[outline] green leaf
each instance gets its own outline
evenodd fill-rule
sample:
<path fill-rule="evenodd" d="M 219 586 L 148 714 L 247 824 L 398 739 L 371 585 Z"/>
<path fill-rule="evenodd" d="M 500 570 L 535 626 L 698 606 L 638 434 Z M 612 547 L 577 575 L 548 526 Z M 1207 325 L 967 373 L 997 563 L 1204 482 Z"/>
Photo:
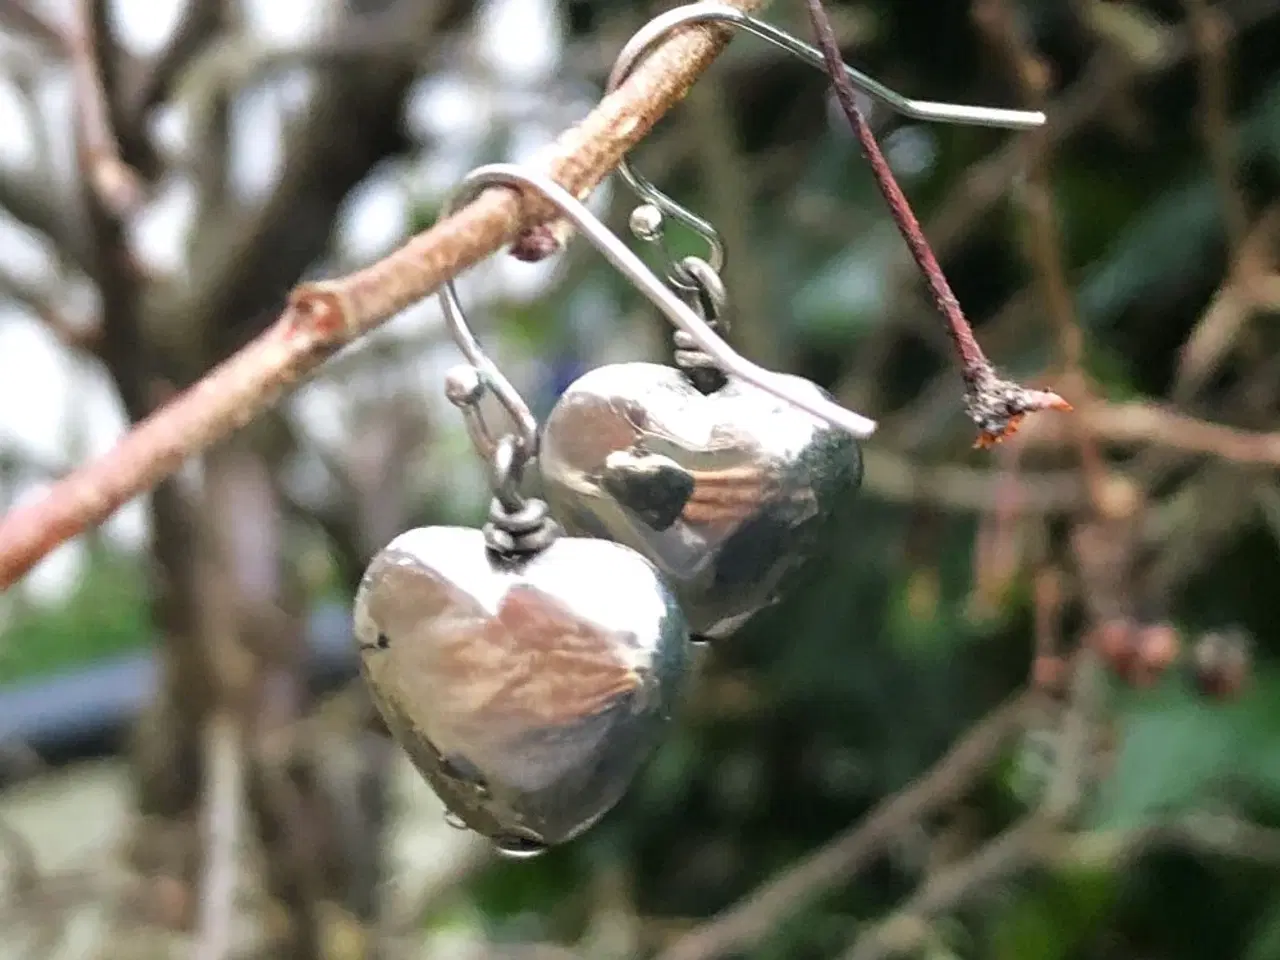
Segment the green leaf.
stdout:
<path fill-rule="evenodd" d="M 797 293 L 791 307 L 799 330 L 807 337 L 825 337 L 863 331 L 880 325 L 888 310 L 890 273 L 886 267 L 899 255 L 898 246 L 901 241 L 891 224 L 877 224 L 827 263 Z"/>
<path fill-rule="evenodd" d="M 1071 870 L 1036 885 L 1013 900 L 996 921 L 988 954 L 994 960 L 1062 960 L 1073 955 L 1105 918 L 1115 899 L 1116 885 L 1113 877 L 1106 872 L 1083 870 Z"/>
<path fill-rule="evenodd" d="M 1207 257 L 1220 232 L 1220 197 L 1215 184 L 1207 175 L 1189 184 L 1169 189 L 1122 233 L 1100 261 L 1087 271 L 1081 282 L 1077 298 L 1078 307 L 1095 330 L 1106 326 L 1129 306 L 1168 282 L 1168 278 L 1190 268 Z"/>
<path fill-rule="evenodd" d="M 30 610 L 0 633 L 0 685 L 58 672 L 111 656 L 148 647 L 154 636 L 148 615 L 142 566 L 133 558 L 98 552 L 91 556 L 82 580 L 68 600 L 61 606 Z"/>
<path fill-rule="evenodd" d="M 1259 670 L 1248 694 L 1229 704 L 1208 700 L 1176 684 L 1134 699 L 1122 720 L 1122 744 L 1113 773 L 1104 785 L 1095 816 L 1099 826 L 1118 828 L 1135 826 L 1158 816 L 1191 811 L 1221 796 L 1230 787 L 1242 787 L 1280 797 L 1280 687 L 1280 679 L 1274 671 Z"/>
<path fill-rule="evenodd" d="M 990 954 L 993 960 L 1064 960 L 1065 946 L 1059 938 L 1059 928 L 1050 906 L 1043 897 L 1036 896 L 1023 897 L 1005 914 L 993 933 Z"/>
<path fill-rule="evenodd" d="M 1114 828 L 1134 827 L 1157 815 L 1181 812 L 1194 808 L 1209 796 L 1225 775 L 1237 767 L 1245 749 L 1245 736 L 1235 711 L 1226 710 L 1178 690 L 1161 689 L 1142 702 L 1123 720 L 1122 743 L 1114 772 L 1105 783 L 1096 814 L 1096 825 Z"/>
<path fill-rule="evenodd" d="M 1274 960 L 1280 956 L 1280 899 L 1263 914 L 1256 928 L 1257 932 L 1242 955 L 1241 960 Z"/>

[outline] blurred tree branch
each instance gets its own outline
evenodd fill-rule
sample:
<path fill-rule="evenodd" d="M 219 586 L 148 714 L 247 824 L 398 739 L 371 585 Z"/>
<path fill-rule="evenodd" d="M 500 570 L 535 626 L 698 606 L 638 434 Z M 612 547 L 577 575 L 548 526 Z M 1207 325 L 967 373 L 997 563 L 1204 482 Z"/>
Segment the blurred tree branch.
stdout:
<path fill-rule="evenodd" d="M 999 706 L 972 727 L 932 768 L 900 793 L 885 798 L 861 820 L 809 856 L 793 864 L 738 903 L 685 934 L 659 955 L 659 960 L 713 960 L 759 944 L 783 920 L 813 898 L 849 881 L 856 872 L 866 867 L 901 832 L 931 812 L 964 794 L 990 766 L 1013 735 L 1020 731 L 1038 695 L 1024 692 Z"/>
<path fill-rule="evenodd" d="M 347 277 L 296 287 L 283 314 L 270 329 L 134 429 L 111 452 L 62 481 L 42 501 L 0 518 L 0 586 L 7 586 L 56 545 L 110 515 L 117 507 L 175 470 L 183 460 L 248 422 L 345 344 L 380 325 L 393 314 L 434 291 L 446 279 L 484 258 L 516 235 L 521 226 L 554 218 L 545 203 L 524 202 L 510 190 L 489 190 L 466 207 L 412 240 L 381 262 Z M 592 188 L 683 94 L 729 39 L 725 29 L 698 27 L 684 30 L 658 47 L 618 90 L 605 99 L 580 125 L 565 133 L 544 158 L 544 165 L 558 181 L 579 195 Z M 224 325 L 238 319 L 218 311 L 236 298 L 236 291 L 222 289 L 217 300 L 211 295 L 197 300 L 201 312 Z M 235 243 L 223 260 L 244 265 L 245 246 Z M 739 0 L 749 10 L 761 5 L 755 0 Z"/>
<path fill-rule="evenodd" d="M 238 883 L 237 859 L 242 838 L 243 772 L 243 752 L 236 719 L 222 713 L 209 720 L 206 733 L 207 778 L 203 828 L 207 853 L 204 877 L 200 892 L 196 947 L 193 953 L 193 960 L 224 960 L 231 953 L 234 930 L 234 909 Z"/>
<path fill-rule="evenodd" d="M 902 907 L 858 936 L 856 942 L 844 955 L 843 960 L 884 960 L 888 957 L 913 951 L 931 934 L 930 923 L 938 914 L 952 910 L 993 883 L 1027 867 L 1038 859 L 1052 834 L 1043 819 L 1032 816 L 1020 821 L 961 861 L 946 867 L 926 879 Z"/>

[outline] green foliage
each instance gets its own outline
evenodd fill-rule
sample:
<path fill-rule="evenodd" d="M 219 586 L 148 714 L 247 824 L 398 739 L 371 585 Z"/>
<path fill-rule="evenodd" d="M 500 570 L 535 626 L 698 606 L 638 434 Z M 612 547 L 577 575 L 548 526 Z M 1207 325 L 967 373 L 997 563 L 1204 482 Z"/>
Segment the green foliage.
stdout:
<path fill-rule="evenodd" d="M 92 556 L 81 581 L 66 603 L 45 609 L 32 607 L 22 611 L 0 636 L 0 685 L 44 675 L 113 655 L 142 648 L 151 642 L 152 630 L 145 601 L 147 587 L 138 561 L 100 551 Z"/>
<path fill-rule="evenodd" d="M 992 922 L 986 956 L 993 960 L 1069 960 L 1097 931 L 1115 902 L 1117 893 L 1113 876 L 1104 871 L 1069 873 L 1034 883 L 1007 900 Z"/>
<path fill-rule="evenodd" d="M 1154 692 L 1132 697 L 1119 719 L 1120 746 L 1116 764 L 1094 813 L 1095 824 L 1111 828 L 1138 828 L 1160 818 L 1187 813 L 1230 800 L 1246 800 L 1280 810 L 1280 672 L 1268 668 L 1257 675 L 1247 694 L 1230 703 L 1207 701 L 1179 682 L 1170 681 Z"/>

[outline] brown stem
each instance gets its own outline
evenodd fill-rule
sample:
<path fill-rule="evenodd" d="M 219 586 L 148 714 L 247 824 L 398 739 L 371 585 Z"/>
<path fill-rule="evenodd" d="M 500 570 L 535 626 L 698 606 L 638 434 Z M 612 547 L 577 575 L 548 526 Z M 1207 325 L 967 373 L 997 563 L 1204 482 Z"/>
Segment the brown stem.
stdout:
<path fill-rule="evenodd" d="M 68 33 L 66 42 L 75 92 L 76 113 L 79 132 L 78 146 L 87 181 L 105 210 L 119 219 L 136 210 L 144 198 L 139 176 L 123 161 L 111 123 L 107 92 L 104 86 L 95 33 L 94 0 L 82 0 L 79 20 Z"/>
<path fill-rule="evenodd" d="M 846 72 L 835 32 L 821 0 L 806 0 L 809 15 L 840 105 L 867 158 L 877 184 L 906 243 L 943 316 L 960 362 L 966 390 L 966 411 L 981 431 L 976 446 L 992 446 L 1012 434 L 1027 414 L 1046 409 L 1071 410 L 1069 403 L 1055 393 L 1029 389 L 999 377 L 979 344 L 908 201 L 897 182 L 857 101 L 857 95 Z"/>

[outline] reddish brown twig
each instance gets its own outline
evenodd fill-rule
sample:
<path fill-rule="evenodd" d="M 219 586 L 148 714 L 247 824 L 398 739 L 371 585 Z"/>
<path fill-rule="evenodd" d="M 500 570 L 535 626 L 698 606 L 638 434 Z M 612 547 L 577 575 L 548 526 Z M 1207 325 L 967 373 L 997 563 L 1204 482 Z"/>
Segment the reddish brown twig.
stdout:
<path fill-rule="evenodd" d="M 835 33 L 821 0 L 806 0 L 807 8 L 839 102 L 866 155 L 877 184 L 890 209 L 892 215 L 945 320 L 960 361 L 966 391 L 965 410 L 979 428 L 978 447 L 990 447 L 1013 434 L 1027 414 L 1047 409 L 1071 410 L 1070 404 L 1056 393 L 1027 388 L 999 376 L 981 348 L 905 196 L 897 182 L 857 101 L 856 93 L 846 73 Z"/>

